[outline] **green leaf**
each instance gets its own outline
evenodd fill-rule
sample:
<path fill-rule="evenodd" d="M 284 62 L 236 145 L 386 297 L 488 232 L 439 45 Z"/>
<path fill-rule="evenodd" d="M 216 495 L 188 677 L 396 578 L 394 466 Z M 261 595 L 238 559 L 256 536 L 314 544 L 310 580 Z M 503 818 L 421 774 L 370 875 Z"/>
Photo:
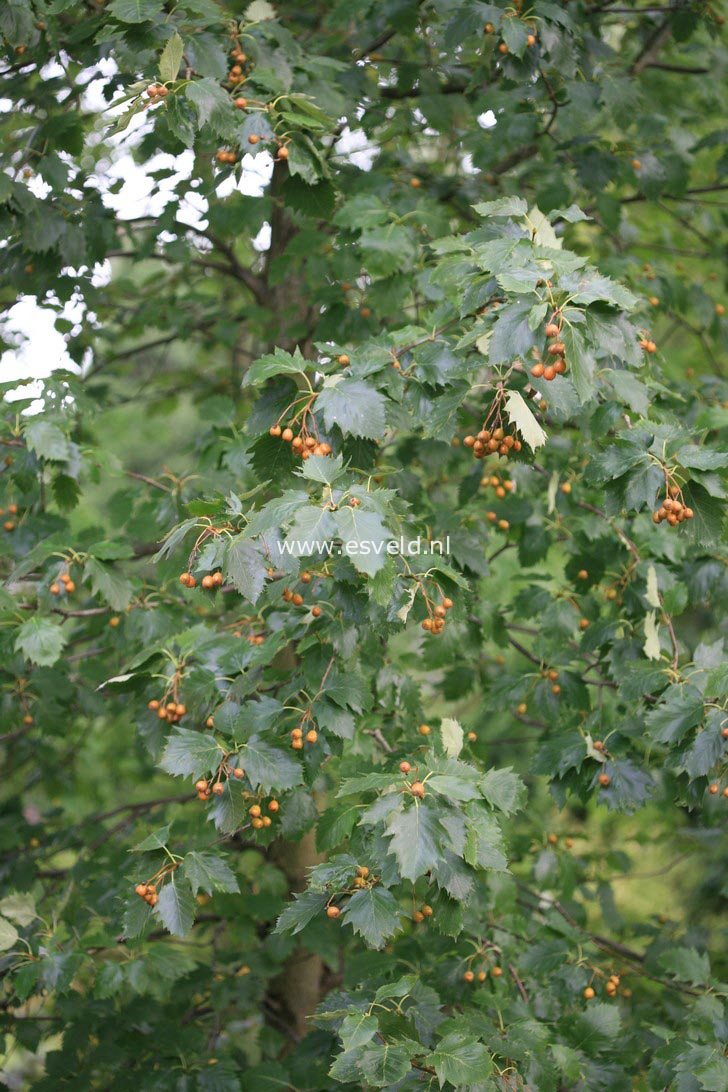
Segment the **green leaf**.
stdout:
<path fill-rule="evenodd" d="M 58 426 L 49 421 L 38 418 L 29 422 L 24 429 L 24 436 L 27 447 L 40 458 L 52 461 L 67 461 L 71 454 L 71 448 L 69 440 Z"/>
<path fill-rule="evenodd" d="M 316 402 L 316 410 L 321 412 L 325 426 L 330 429 L 337 425 L 344 434 L 379 440 L 384 433 L 385 423 L 385 400 L 382 394 L 363 380 L 342 378 L 334 375 L 327 381 Z"/>
<path fill-rule="evenodd" d="M 300 764 L 284 751 L 265 743 L 259 736 L 253 735 L 240 751 L 239 758 L 245 769 L 247 777 L 254 788 L 260 788 L 267 792 L 292 788 L 304 781 Z"/>
<path fill-rule="evenodd" d="M 480 788 L 483 795 L 490 804 L 507 815 L 512 814 L 522 808 L 526 794 L 526 788 L 520 777 L 509 768 L 502 768 L 488 770 L 480 781 Z"/>
<path fill-rule="evenodd" d="M 126 23 L 138 23 L 161 19 L 163 11 L 163 0 L 112 0 L 108 10 L 115 17 L 119 20 Z"/>
<path fill-rule="evenodd" d="M 378 1017 L 360 1012 L 354 1012 L 347 1015 L 339 1028 L 338 1033 L 345 1051 L 354 1050 L 367 1044 L 378 1033 Z"/>
<path fill-rule="evenodd" d="M 0 913 L 15 922 L 24 927 L 28 925 L 37 918 L 34 899 L 29 893 L 14 893 L 6 896 L 0 900 Z"/>
<path fill-rule="evenodd" d="M 84 576 L 90 581 L 93 594 L 101 596 L 114 610 L 121 611 L 126 609 L 132 597 L 133 589 L 131 582 L 113 569 L 92 557 L 88 557 L 84 567 Z"/>
<path fill-rule="evenodd" d="M 391 892 L 378 886 L 356 891 L 346 903 L 341 916 L 342 920 L 351 925 L 356 933 L 362 937 L 373 948 L 381 948 L 387 939 L 394 935 L 400 928 L 401 912 Z"/>
<path fill-rule="evenodd" d="M 164 849 L 167 845 L 169 839 L 171 827 L 169 824 L 149 834 L 145 839 L 133 847 L 133 852 L 151 852 L 160 849 Z"/>
<path fill-rule="evenodd" d="M 360 572 L 373 575 L 384 566 L 387 556 L 385 548 L 390 536 L 380 514 L 345 505 L 333 514 L 334 524 L 343 543 L 343 553 L 350 558 L 353 565 Z"/>
<path fill-rule="evenodd" d="M 160 79 L 164 83 L 175 81 L 178 75 L 184 52 L 184 43 L 179 34 L 175 31 L 167 42 L 160 57 L 159 64 Z"/>
<path fill-rule="evenodd" d="M 396 1043 L 378 1043 L 366 1049 L 359 1060 L 359 1066 L 367 1083 L 378 1088 L 391 1089 L 404 1079 L 411 1070 L 410 1050 L 407 1046 Z"/>
<path fill-rule="evenodd" d="M 215 891 L 239 893 L 239 885 L 233 872 L 221 857 L 213 853 L 191 851 L 185 856 L 181 871 L 185 878 L 189 882 L 193 895 L 197 895 L 198 891 L 202 890 L 211 896 Z"/>
<path fill-rule="evenodd" d="M 28 659 L 40 666 L 51 666 L 58 660 L 68 639 L 69 634 L 61 629 L 60 625 L 48 618 L 41 615 L 35 615 L 18 627 L 15 643 L 15 650 L 21 653 Z"/>
<path fill-rule="evenodd" d="M 524 442 L 534 451 L 539 447 L 545 444 L 547 440 L 547 435 L 541 427 L 526 402 L 518 391 L 510 390 L 506 394 L 505 409 L 511 422 L 520 432 Z"/>
<path fill-rule="evenodd" d="M 708 985 L 711 976 L 710 963 L 707 954 L 698 952 L 695 948 L 685 948 L 681 947 L 671 949 L 660 956 L 659 963 L 661 968 L 668 974 L 682 981 L 697 985 Z"/>
<path fill-rule="evenodd" d="M 390 852 L 395 855 L 401 876 L 405 879 L 413 881 L 435 867 L 442 856 L 440 843 L 442 836 L 435 814 L 425 803 L 416 802 L 390 816 L 385 829 L 386 836 L 390 838 Z"/>
<path fill-rule="evenodd" d="M 446 755 L 451 758 L 457 758 L 462 750 L 464 739 L 463 729 L 457 720 L 450 718 L 443 718 L 441 725 L 441 736 L 443 745 Z"/>
<path fill-rule="evenodd" d="M 316 831 L 316 847 L 321 851 L 334 849 L 343 841 L 348 838 L 357 822 L 362 807 L 357 803 L 349 803 L 338 806 L 328 806 L 319 818 Z"/>
<path fill-rule="evenodd" d="M 476 1086 L 486 1078 L 492 1070 L 492 1059 L 486 1047 L 466 1032 L 454 1032 L 440 1039 L 435 1050 L 426 1057 L 425 1064 L 434 1068 L 441 1088 L 447 1081 L 458 1087 L 471 1085 Z"/>
<path fill-rule="evenodd" d="M 650 709 L 645 718 L 649 734 L 656 742 L 671 745 L 680 741 L 689 730 L 699 724 L 703 716 L 703 700 L 699 691 L 693 685 L 671 685 L 664 694 L 664 701 Z"/>
<path fill-rule="evenodd" d="M 160 767 L 172 775 L 198 778 L 217 768 L 223 753 L 212 735 L 186 729 L 176 728 L 168 740 L 160 761 Z"/>
<path fill-rule="evenodd" d="M 526 201 L 521 198 L 515 197 L 505 197 L 492 201 L 479 203 L 473 206 L 476 213 L 483 217 L 522 217 L 528 212 L 528 205 Z"/>
<path fill-rule="evenodd" d="M 193 104 L 197 112 L 199 128 L 209 123 L 212 117 L 222 111 L 232 111 L 231 101 L 228 95 L 220 85 L 213 78 L 205 78 L 188 83 L 185 89 L 185 95 Z"/>
<path fill-rule="evenodd" d="M 309 890 L 295 895 L 293 900 L 287 905 L 277 920 L 275 928 L 276 933 L 291 932 L 294 936 L 301 931 L 316 916 L 323 911 L 327 899 L 322 893 Z"/>
<path fill-rule="evenodd" d="M 267 576 L 267 568 L 270 562 L 250 540 L 241 535 L 229 541 L 226 548 L 223 566 L 224 577 L 231 582 L 240 594 L 254 604 L 261 595 Z"/>
<path fill-rule="evenodd" d="M 184 936 L 189 932 L 193 925 L 196 906 L 196 902 L 191 888 L 188 882 L 174 875 L 164 885 L 158 895 L 158 901 L 153 910 L 154 915 L 158 918 L 164 927 L 174 936 Z"/>
<path fill-rule="evenodd" d="M 19 935 L 16 928 L 4 917 L 0 917 L 0 951 L 7 951 L 15 944 L 18 939 Z"/>
<path fill-rule="evenodd" d="M 293 354 L 276 347 L 273 352 L 258 359 L 251 365 L 246 377 L 248 383 L 257 384 L 278 375 L 295 374 L 301 374 L 313 366 L 312 362 L 305 360 L 297 347 Z"/>
<path fill-rule="evenodd" d="M 340 454 L 334 457 L 313 455 L 304 462 L 302 468 L 302 478 L 331 485 L 341 476 L 343 468 L 343 459 Z"/>

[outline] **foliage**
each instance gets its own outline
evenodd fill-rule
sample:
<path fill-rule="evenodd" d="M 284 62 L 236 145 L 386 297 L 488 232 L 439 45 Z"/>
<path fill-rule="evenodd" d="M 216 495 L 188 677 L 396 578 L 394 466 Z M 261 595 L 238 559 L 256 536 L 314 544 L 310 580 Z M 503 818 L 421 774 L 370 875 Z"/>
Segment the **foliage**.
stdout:
<path fill-rule="evenodd" d="M 10 1087 L 75 1087 L 225 1092 L 248 1088 L 727 1089 L 719 832 L 725 823 L 728 678 L 719 621 L 725 604 L 726 323 L 713 263 L 725 248 L 722 15 L 699 1 L 666 7 L 343 0 L 328 4 L 138 0 L 12 0 L 0 9 L 3 43 L 0 199 L 6 308 L 29 296 L 54 315 L 70 358 L 36 389 L 7 381 L 2 433 L 2 809 L 0 939 L 5 1070 Z M 149 182 L 149 209 L 127 214 L 122 169 L 132 158 Z"/>

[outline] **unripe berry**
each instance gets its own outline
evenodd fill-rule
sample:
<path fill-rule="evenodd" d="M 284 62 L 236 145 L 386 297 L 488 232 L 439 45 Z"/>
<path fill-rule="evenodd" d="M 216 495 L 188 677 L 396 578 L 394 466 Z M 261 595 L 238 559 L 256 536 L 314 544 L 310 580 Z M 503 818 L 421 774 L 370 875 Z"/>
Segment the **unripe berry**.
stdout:
<path fill-rule="evenodd" d="M 425 794 L 425 788 L 421 781 L 414 781 L 410 787 L 410 791 L 413 796 L 420 798 L 424 798 Z"/>

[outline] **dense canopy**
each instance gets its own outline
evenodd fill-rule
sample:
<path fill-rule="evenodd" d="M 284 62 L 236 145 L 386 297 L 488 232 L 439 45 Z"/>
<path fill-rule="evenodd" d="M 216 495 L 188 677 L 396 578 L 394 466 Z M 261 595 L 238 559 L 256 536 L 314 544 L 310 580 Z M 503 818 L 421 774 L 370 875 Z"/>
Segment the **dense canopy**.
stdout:
<path fill-rule="evenodd" d="M 0 5 L 0 217 L 5 405 L 0 432 L 0 762 L 0 1059 L 8 1088 L 226 1092 L 412 1089 L 726 1092 L 725 826 L 728 813 L 728 670 L 724 653 L 726 444 L 726 46 L 721 5 L 701 2 L 411 0 L 221 3 L 211 0 L 4 0 Z M 45 379 L 24 385 L 19 314 L 55 322 Z"/>

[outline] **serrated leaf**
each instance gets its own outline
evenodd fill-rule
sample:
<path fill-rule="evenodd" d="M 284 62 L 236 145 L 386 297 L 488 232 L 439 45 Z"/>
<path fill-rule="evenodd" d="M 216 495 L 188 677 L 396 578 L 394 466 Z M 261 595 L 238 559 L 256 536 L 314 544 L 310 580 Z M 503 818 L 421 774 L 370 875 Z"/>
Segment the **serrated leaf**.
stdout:
<path fill-rule="evenodd" d="M 251 384 L 257 384 L 275 376 L 282 375 L 301 374 L 314 365 L 302 356 L 298 348 L 291 354 L 277 347 L 272 353 L 264 355 L 256 360 L 249 369 L 246 376 L 246 381 Z"/>
<path fill-rule="evenodd" d="M 373 948 L 381 948 L 386 940 L 399 930 L 401 921 L 401 912 L 391 892 L 378 886 L 356 891 L 347 902 L 342 912 L 342 920 L 351 925 L 356 933 L 360 935 Z"/>
<path fill-rule="evenodd" d="M 222 755 L 220 747 L 212 735 L 185 729 L 177 728 L 169 738 L 159 763 L 165 771 L 176 776 L 185 776 L 198 778 L 217 768 Z"/>
<path fill-rule="evenodd" d="M 316 400 L 316 410 L 321 412 L 325 424 L 328 429 L 338 426 L 344 434 L 379 440 L 384 433 L 385 423 L 385 400 L 383 395 L 373 387 L 360 379 L 342 379 L 333 386 L 324 387 Z"/>
<path fill-rule="evenodd" d="M 441 1089 L 447 1081 L 458 1087 L 471 1085 L 476 1086 L 484 1080 L 492 1070 L 492 1059 L 486 1047 L 466 1032 L 453 1032 L 439 1041 L 434 1051 L 426 1057 L 425 1063 L 435 1069 Z"/>
<path fill-rule="evenodd" d="M 645 718 L 649 734 L 657 742 L 669 745 L 679 742 L 688 731 L 699 724 L 703 716 L 703 700 L 698 690 L 691 685 L 672 685 L 665 692 L 664 701 L 650 709 Z"/>
<path fill-rule="evenodd" d="M 277 920 L 275 928 L 276 933 L 290 932 L 293 936 L 298 933 L 316 916 L 323 911 L 327 899 L 322 893 L 309 890 L 295 895 L 293 900 L 287 905 Z"/>
<path fill-rule="evenodd" d="M 19 936 L 18 932 L 14 925 L 4 917 L 0 917 L 0 951 L 7 951 L 15 944 Z"/>
<path fill-rule="evenodd" d="M 223 568 L 224 577 L 231 582 L 240 594 L 254 604 L 260 596 L 265 584 L 269 562 L 259 548 L 243 535 L 240 535 L 230 541 L 226 547 Z"/>
<path fill-rule="evenodd" d="M 131 582 L 108 566 L 92 557 L 88 557 L 84 567 L 84 574 L 90 581 L 93 594 L 101 596 L 114 610 L 120 611 L 125 610 L 131 600 L 133 589 Z"/>
<path fill-rule="evenodd" d="M 302 478 L 331 485 L 341 476 L 343 469 L 343 460 L 341 455 L 333 456 L 319 456 L 313 455 L 303 463 L 302 472 Z"/>
<path fill-rule="evenodd" d="M 37 419 L 28 423 L 24 430 L 24 438 L 28 449 L 32 451 L 40 458 L 53 461 L 67 461 L 71 453 L 70 442 L 64 433 L 58 426 L 47 420 Z"/>
<path fill-rule="evenodd" d="M 373 575 L 384 566 L 387 556 L 385 548 L 390 536 L 381 516 L 377 513 L 345 505 L 335 512 L 333 516 L 335 526 L 343 544 L 343 555 L 348 556 L 356 569 L 368 575 Z"/>
<path fill-rule="evenodd" d="M 189 883 L 174 875 L 164 884 L 158 896 L 158 901 L 152 912 L 173 936 L 184 936 L 189 932 L 193 925 L 196 906 L 196 902 Z"/>
<path fill-rule="evenodd" d="M 211 895 L 215 892 L 239 892 L 239 887 L 237 879 L 232 871 L 222 858 L 214 853 L 192 851 L 186 854 L 181 871 L 188 882 L 195 896 L 200 889 Z"/>
<path fill-rule="evenodd" d="M 695 948 L 681 948 L 672 949 L 662 954 L 659 960 L 660 966 L 665 972 L 680 980 L 697 985 L 703 985 L 708 984 L 711 975 L 709 958 L 707 954 L 698 952 Z"/>
<path fill-rule="evenodd" d="M 170 825 L 166 825 L 151 833 L 140 842 L 133 847 L 133 852 L 151 852 L 160 849 L 164 849 L 167 845 L 169 838 L 171 829 Z"/>
<path fill-rule="evenodd" d="M 463 729 L 457 720 L 450 718 L 443 718 L 441 725 L 441 735 L 444 751 L 451 758 L 457 758 L 462 750 L 464 739 Z"/>
<path fill-rule="evenodd" d="M 166 43 L 159 60 L 159 68 L 160 78 L 163 83 L 175 81 L 178 75 L 184 52 L 184 42 L 176 30 Z"/>
<path fill-rule="evenodd" d="M 546 443 L 547 435 L 541 427 L 528 405 L 519 392 L 514 390 L 509 390 L 506 395 L 505 402 L 505 409 L 512 424 L 517 428 L 525 442 L 534 450 Z"/>
<path fill-rule="evenodd" d="M 360 1012 L 347 1014 L 337 1033 L 341 1039 L 344 1050 L 354 1050 L 367 1044 L 378 1033 L 378 1021 L 376 1016 Z"/>
<path fill-rule="evenodd" d="M 657 613 L 653 610 L 646 614 L 644 620 L 644 626 L 645 640 L 643 646 L 643 651 L 646 657 L 651 660 L 659 660 L 661 657 L 661 647 L 657 619 Z"/>
<path fill-rule="evenodd" d="M 366 1049 L 359 1060 L 359 1066 L 367 1084 L 378 1088 L 391 1089 L 404 1079 L 411 1070 L 410 1049 L 406 1046 L 396 1042 L 392 1043 L 385 1042 L 375 1044 Z"/>
<path fill-rule="evenodd" d="M 426 804 L 417 802 L 390 816 L 385 828 L 385 834 L 390 840 L 390 851 L 395 855 L 401 876 L 405 879 L 413 881 L 435 867 L 442 856 L 441 843 L 443 835 L 434 813 Z"/>
<path fill-rule="evenodd" d="M 163 0 L 113 0 L 108 9 L 111 14 L 122 22 L 131 23 L 138 23 L 155 20 L 162 17 L 163 9 Z"/>
<path fill-rule="evenodd" d="M 525 786 L 520 777 L 509 768 L 490 769 L 480 780 L 480 788 L 483 795 L 490 804 L 508 816 L 523 807 L 526 792 Z"/>
<path fill-rule="evenodd" d="M 190 82 L 185 88 L 185 95 L 193 104 L 197 112 L 198 124 L 200 128 L 206 125 L 215 114 L 220 111 L 228 111 L 232 109 L 230 98 L 223 88 L 212 78 L 208 77 Z"/>
<path fill-rule="evenodd" d="M 40 666 L 52 666 L 59 658 L 69 636 L 61 629 L 60 625 L 48 618 L 41 615 L 35 615 L 22 624 L 18 629 L 15 642 L 15 650 L 21 653 L 28 659 Z"/>
<path fill-rule="evenodd" d="M 260 737 L 253 735 L 239 752 L 239 758 L 245 769 L 247 777 L 254 788 L 260 787 L 265 791 L 290 789 L 303 781 L 301 765 L 287 753 L 262 741 Z"/>
<path fill-rule="evenodd" d="M 0 913 L 6 917 L 24 927 L 28 925 L 37 918 L 34 899 L 29 893 L 14 893 L 6 896 L 0 900 Z"/>

